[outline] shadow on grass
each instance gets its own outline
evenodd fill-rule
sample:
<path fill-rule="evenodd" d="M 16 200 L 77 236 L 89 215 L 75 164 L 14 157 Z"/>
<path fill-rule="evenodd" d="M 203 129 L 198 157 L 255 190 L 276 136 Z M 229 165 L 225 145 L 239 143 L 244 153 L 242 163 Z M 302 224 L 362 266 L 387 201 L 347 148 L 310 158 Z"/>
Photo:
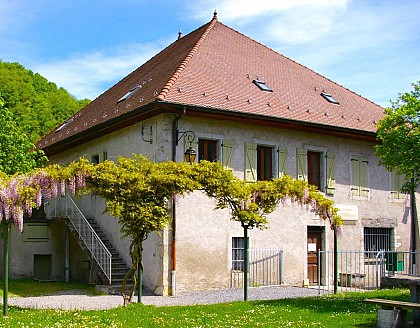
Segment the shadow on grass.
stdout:
<path fill-rule="evenodd" d="M 70 294 L 74 294 L 75 290 L 80 291 L 80 293 L 92 295 L 98 295 L 102 294 L 96 291 L 93 285 L 78 283 L 68 283 L 56 281 L 40 281 L 32 279 L 10 279 L 9 282 L 9 296 L 25 297 L 36 296 L 43 296 L 52 295 L 58 293 L 63 294 L 67 293 Z M 3 279 L 0 279 L 0 296 L 3 296 Z"/>

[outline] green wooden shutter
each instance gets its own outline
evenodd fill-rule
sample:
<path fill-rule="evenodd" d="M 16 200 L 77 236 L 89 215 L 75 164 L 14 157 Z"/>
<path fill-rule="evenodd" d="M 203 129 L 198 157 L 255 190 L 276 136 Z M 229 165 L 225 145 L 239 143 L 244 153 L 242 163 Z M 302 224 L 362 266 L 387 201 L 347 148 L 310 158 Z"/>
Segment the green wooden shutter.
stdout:
<path fill-rule="evenodd" d="M 190 147 L 196 151 L 197 155 L 194 162 L 197 163 L 198 161 L 199 156 L 198 151 L 198 139 L 196 138 L 194 138 L 194 140 L 190 142 L 188 139 L 189 138 L 184 137 L 184 152 L 190 148 L 188 147 Z M 185 161 L 184 155 L 183 157 L 183 161 Z"/>
<path fill-rule="evenodd" d="M 359 196 L 360 194 L 360 169 L 359 158 L 353 157 L 351 159 L 352 180 L 352 184 L 351 191 L 353 196 Z"/>
<path fill-rule="evenodd" d="M 222 146 L 222 164 L 224 168 L 229 170 L 233 170 L 233 149 L 234 145 L 232 141 L 230 141 L 224 140 Z"/>
<path fill-rule="evenodd" d="M 390 195 L 391 199 L 398 199 L 399 197 L 398 180 L 399 180 L 397 174 L 394 172 L 393 172 L 389 174 L 391 174 L 391 193 Z"/>
<path fill-rule="evenodd" d="M 288 173 L 288 161 L 287 163 L 288 156 L 288 152 L 287 148 L 279 148 L 278 151 L 278 177 L 281 177 Z"/>
<path fill-rule="evenodd" d="M 99 163 L 103 162 L 103 161 L 107 160 L 107 152 L 105 151 L 101 152 L 103 153 L 99 153 Z"/>
<path fill-rule="evenodd" d="M 369 195 L 368 173 L 368 163 L 367 159 L 364 159 L 364 158 L 360 160 L 360 196 L 364 197 L 368 197 Z"/>
<path fill-rule="evenodd" d="M 402 175 L 398 175 L 396 172 L 392 172 L 391 175 L 391 199 L 400 199 L 404 198 L 404 194 L 401 191 L 404 181 L 404 177 Z"/>
<path fill-rule="evenodd" d="M 24 224 L 23 237 L 23 241 L 47 241 L 49 240 L 48 225 L 47 223 L 26 223 Z"/>
<path fill-rule="evenodd" d="M 256 181 L 257 179 L 257 145 L 253 143 L 245 143 L 245 173 L 244 171 L 246 181 Z"/>
<path fill-rule="evenodd" d="M 334 194 L 335 192 L 336 185 L 335 170 L 335 156 L 332 152 L 327 152 L 326 157 L 326 188 L 325 190 L 327 194 Z"/>
<path fill-rule="evenodd" d="M 297 156 L 296 154 L 297 162 L 297 179 L 307 181 L 307 150 L 305 149 L 297 149 Z"/>

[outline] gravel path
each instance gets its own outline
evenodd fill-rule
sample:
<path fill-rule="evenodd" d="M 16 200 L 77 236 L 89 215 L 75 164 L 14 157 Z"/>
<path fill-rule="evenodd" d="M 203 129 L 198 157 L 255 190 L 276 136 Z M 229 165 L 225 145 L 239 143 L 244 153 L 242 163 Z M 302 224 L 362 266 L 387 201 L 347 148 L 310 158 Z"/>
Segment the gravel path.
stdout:
<path fill-rule="evenodd" d="M 62 293 L 48 296 L 34 297 L 10 297 L 8 303 L 12 306 L 16 306 L 24 308 L 79 310 L 100 310 L 114 308 L 123 305 L 123 301 L 121 296 L 109 295 L 94 296 L 85 294 L 79 290 L 71 290 Z M 145 293 L 142 297 L 142 303 L 146 305 L 165 306 L 183 305 L 204 304 L 213 304 L 217 303 L 238 301 L 243 300 L 243 289 L 226 289 L 228 290 L 196 292 L 174 296 L 157 296 L 149 295 Z M 263 300 L 304 297 L 309 296 L 319 296 L 318 290 L 314 289 L 294 287 L 280 287 L 267 287 L 249 288 L 248 297 L 249 300 Z M 137 302 L 137 297 L 135 296 L 132 301 Z"/>

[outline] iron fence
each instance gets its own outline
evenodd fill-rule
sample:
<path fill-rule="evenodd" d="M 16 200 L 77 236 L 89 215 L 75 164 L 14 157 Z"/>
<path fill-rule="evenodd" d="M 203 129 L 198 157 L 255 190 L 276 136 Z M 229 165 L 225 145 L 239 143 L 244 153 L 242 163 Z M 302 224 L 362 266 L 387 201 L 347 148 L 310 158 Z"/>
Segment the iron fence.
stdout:
<path fill-rule="evenodd" d="M 249 277 L 248 286 L 258 287 L 259 286 L 268 286 L 281 285 L 284 280 L 284 259 L 283 250 L 279 248 L 258 248 L 258 249 L 249 249 Z M 237 270 L 231 269 L 231 287 L 236 288 L 240 288 L 244 286 L 244 274 L 242 270 Z"/>
<path fill-rule="evenodd" d="M 361 251 L 352 250 L 348 251 L 338 251 L 338 291 L 353 291 L 375 289 L 380 288 L 381 277 L 386 276 L 391 276 L 397 274 L 417 275 L 417 263 L 419 263 L 419 252 L 397 251 Z M 331 292 L 334 288 L 334 260 L 334 251 L 319 251 L 320 264 L 318 267 L 318 289 Z"/>

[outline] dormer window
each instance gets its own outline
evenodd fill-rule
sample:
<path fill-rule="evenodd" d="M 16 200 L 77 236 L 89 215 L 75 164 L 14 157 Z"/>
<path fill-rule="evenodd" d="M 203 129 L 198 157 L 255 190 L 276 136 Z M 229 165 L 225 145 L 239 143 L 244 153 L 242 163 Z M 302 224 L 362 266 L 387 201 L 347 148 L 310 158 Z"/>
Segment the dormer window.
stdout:
<path fill-rule="evenodd" d="M 122 97 L 117 101 L 117 103 L 121 102 L 127 99 L 128 98 L 140 88 L 140 86 L 138 85 L 136 86 L 131 89 Z"/>
<path fill-rule="evenodd" d="M 322 91 L 321 96 L 329 102 L 335 104 L 339 105 L 339 102 L 331 95 L 323 92 Z"/>
<path fill-rule="evenodd" d="M 273 92 L 273 91 L 265 82 L 258 80 L 253 80 L 253 83 L 257 85 L 261 90 L 269 92 Z"/>

